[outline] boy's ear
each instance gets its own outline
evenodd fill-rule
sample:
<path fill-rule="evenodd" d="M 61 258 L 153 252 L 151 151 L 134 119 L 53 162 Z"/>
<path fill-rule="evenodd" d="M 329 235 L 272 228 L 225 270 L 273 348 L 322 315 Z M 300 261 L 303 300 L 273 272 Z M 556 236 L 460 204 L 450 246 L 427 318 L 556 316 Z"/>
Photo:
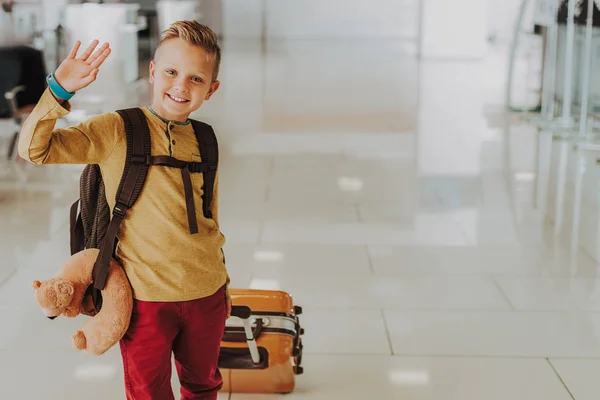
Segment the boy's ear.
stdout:
<path fill-rule="evenodd" d="M 212 95 L 217 91 L 220 86 L 220 82 L 217 80 L 215 80 L 211 85 L 211 87 L 208 93 L 206 94 L 205 99 L 205 100 L 209 100 Z"/>
<path fill-rule="evenodd" d="M 155 67 L 155 61 L 153 60 L 151 60 L 149 66 L 149 81 L 152 85 L 154 81 Z"/>

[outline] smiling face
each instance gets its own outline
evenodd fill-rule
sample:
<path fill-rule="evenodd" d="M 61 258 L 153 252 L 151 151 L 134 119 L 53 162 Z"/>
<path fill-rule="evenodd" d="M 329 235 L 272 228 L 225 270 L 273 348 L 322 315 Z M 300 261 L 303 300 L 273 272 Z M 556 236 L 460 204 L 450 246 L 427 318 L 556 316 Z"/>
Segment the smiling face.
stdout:
<path fill-rule="evenodd" d="M 153 86 L 153 98 L 152 107 L 154 111 L 164 118 L 170 120 L 185 122 L 190 114 L 201 106 L 205 100 L 209 100 L 219 86 L 219 81 L 214 79 L 215 57 L 210 55 L 202 47 L 189 43 L 181 38 L 171 38 L 162 43 L 156 53 L 155 59 L 150 63 L 150 82 Z"/>

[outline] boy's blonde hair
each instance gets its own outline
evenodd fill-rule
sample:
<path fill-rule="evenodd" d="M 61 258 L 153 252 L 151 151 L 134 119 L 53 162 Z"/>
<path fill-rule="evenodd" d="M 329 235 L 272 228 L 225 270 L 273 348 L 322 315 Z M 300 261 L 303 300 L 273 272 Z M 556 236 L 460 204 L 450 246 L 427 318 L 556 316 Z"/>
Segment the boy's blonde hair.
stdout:
<path fill-rule="evenodd" d="M 215 81 L 218 76 L 221 59 L 221 50 L 218 43 L 218 38 L 214 31 L 207 26 L 200 23 L 194 20 L 186 20 L 182 21 L 178 21 L 170 25 L 170 27 L 163 31 L 161 37 L 158 47 L 167 40 L 175 38 L 179 38 L 191 44 L 203 48 L 210 56 L 214 58 L 213 73 L 212 80 Z"/>

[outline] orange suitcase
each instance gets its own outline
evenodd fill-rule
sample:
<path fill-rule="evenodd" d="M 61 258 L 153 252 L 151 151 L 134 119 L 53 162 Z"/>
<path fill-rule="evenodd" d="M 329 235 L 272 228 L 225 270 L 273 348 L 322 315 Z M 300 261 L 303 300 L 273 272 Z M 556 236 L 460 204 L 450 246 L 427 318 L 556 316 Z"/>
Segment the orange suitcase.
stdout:
<path fill-rule="evenodd" d="M 292 297 L 287 293 L 281 291 L 242 289 L 231 289 L 232 305 L 231 317 L 227 322 L 221 346 L 219 365 L 224 381 L 222 391 L 233 393 L 291 393 L 295 387 L 295 376 L 303 373 L 301 365 L 303 345 L 300 337 L 303 333 L 298 317 L 302 312 L 301 307 L 294 305 Z"/>

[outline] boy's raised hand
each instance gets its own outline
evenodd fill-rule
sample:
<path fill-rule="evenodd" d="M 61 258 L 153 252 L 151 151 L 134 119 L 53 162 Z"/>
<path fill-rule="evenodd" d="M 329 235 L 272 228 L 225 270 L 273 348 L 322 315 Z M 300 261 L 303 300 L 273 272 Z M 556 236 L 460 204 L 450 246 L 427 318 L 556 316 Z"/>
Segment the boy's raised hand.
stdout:
<path fill-rule="evenodd" d="M 99 49 L 94 52 L 94 50 L 98 44 L 98 40 L 94 40 L 84 52 L 78 58 L 77 55 L 81 42 L 77 41 L 67 58 L 62 62 L 54 74 L 56 80 L 67 92 L 75 92 L 86 87 L 95 80 L 100 66 L 106 59 L 111 51 L 108 43 L 104 43 Z"/>

